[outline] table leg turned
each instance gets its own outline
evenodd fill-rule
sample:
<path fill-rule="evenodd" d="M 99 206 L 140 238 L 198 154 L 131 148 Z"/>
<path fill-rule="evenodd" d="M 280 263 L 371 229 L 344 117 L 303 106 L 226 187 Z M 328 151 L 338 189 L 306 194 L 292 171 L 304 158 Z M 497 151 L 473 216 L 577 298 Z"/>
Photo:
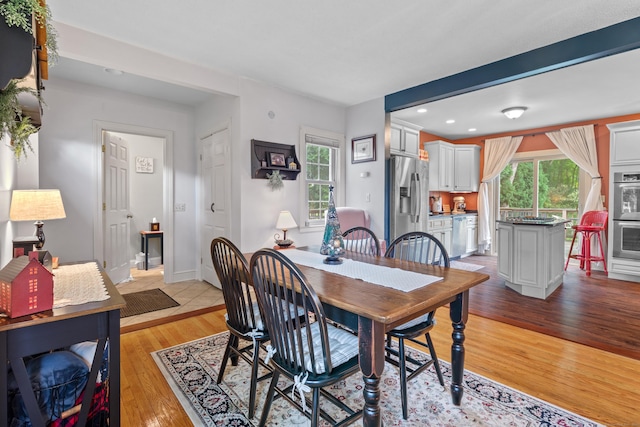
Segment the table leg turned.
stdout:
<path fill-rule="evenodd" d="M 451 388 L 452 400 L 455 406 L 460 406 L 463 394 L 463 384 L 464 362 L 465 351 L 463 343 L 465 338 L 464 334 L 465 324 L 468 319 L 468 307 L 469 291 L 457 295 L 455 300 L 450 305 L 450 317 L 452 322 L 453 330 L 452 336 L 453 340 L 451 349 L 452 373 Z"/>
<path fill-rule="evenodd" d="M 380 406 L 380 390 L 379 383 L 384 369 L 385 361 L 385 334 L 384 325 L 363 317 L 359 317 L 358 333 L 359 345 L 359 362 L 365 385 L 363 392 L 364 402 L 363 427 L 378 427 L 382 425 Z"/>

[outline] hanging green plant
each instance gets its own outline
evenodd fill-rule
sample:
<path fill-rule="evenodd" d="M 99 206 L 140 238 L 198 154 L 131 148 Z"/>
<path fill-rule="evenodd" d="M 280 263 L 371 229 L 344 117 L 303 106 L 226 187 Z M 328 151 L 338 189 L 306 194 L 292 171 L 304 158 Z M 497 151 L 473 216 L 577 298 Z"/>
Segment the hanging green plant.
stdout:
<path fill-rule="evenodd" d="M 280 174 L 278 170 L 276 170 L 271 173 L 267 173 L 266 175 L 268 179 L 268 185 L 271 187 L 272 191 L 281 189 L 284 185 L 283 182 L 283 178 Z"/>
<path fill-rule="evenodd" d="M 53 64 L 58 60 L 57 47 L 57 34 L 52 24 L 51 12 L 47 4 L 38 0 L 0 0 L 0 14 L 5 20 L 6 24 L 10 27 L 16 26 L 33 35 L 34 31 L 32 24 L 32 17 L 34 17 L 37 25 L 44 27 L 46 34 L 46 41 L 45 45 L 47 49 L 48 63 Z"/>
<path fill-rule="evenodd" d="M 9 145 L 13 152 L 16 159 L 19 160 L 23 155 L 27 157 L 27 149 L 33 152 L 29 139 L 30 136 L 38 131 L 38 128 L 32 124 L 29 116 L 22 114 L 22 108 L 19 102 L 19 95 L 23 93 L 30 94 L 40 99 L 39 94 L 34 89 L 19 85 L 19 80 L 11 80 L 5 89 L 0 92 L 0 142 L 4 139 L 5 131 L 10 138 Z"/>

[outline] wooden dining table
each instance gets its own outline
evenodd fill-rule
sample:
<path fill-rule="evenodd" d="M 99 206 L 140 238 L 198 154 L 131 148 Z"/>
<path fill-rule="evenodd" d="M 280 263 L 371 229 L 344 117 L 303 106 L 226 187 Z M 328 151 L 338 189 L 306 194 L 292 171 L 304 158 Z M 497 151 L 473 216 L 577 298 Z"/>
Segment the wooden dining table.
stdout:
<path fill-rule="evenodd" d="M 452 371 L 451 390 L 452 400 L 455 405 L 460 405 L 463 396 L 464 348 L 464 330 L 468 317 L 469 289 L 489 279 L 488 274 L 427 265 L 377 256 L 364 255 L 348 252 L 345 256 L 353 260 L 435 276 L 440 276 L 441 280 L 409 292 L 375 284 L 303 265 L 297 264 L 312 285 L 324 307 L 327 317 L 357 331 L 359 344 L 359 362 L 364 381 L 364 403 L 363 426 L 382 426 L 380 406 L 380 379 L 385 366 L 385 333 L 415 318 L 448 304 L 453 331 L 452 335 L 451 358 Z M 298 249 L 318 252 L 315 248 L 305 247 Z"/>

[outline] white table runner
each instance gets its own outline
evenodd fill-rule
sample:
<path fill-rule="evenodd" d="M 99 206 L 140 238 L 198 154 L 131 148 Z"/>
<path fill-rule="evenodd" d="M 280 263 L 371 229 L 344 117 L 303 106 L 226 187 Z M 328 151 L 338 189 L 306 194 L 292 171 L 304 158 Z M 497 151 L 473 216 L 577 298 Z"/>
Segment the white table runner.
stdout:
<path fill-rule="evenodd" d="M 344 276 L 395 289 L 405 292 L 409 292 L 438 281 L 442 280 L 442 277 L 433 276 L 384 266 L 375 265 L 343 258 L 343 263 L 338 265 L 330 265 L 322 263 L 326 256 L 318 253 L 311 252 L 294 249 L 289 249 L 281 252 L 295 263 Z"/>
<path fill-rule="evenodd" d="M 104 284 L 104 280 L 95 261 L 81 264 L 65 265 L 53 270 L 54 276 L 54 295 L 53 308 L 58 308 L 70 305 L 76 305 L 109 299 L 109 295 Z"/>

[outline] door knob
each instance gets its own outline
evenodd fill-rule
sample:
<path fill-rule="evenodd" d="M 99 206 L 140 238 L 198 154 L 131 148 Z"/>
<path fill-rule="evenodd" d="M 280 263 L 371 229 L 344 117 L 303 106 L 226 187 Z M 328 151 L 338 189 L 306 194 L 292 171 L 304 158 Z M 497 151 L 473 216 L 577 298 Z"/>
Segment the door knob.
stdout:
<path fill-rule="evenodd" d="M 215 212 L 214 207 L 215 203 L 211 203 L 211 204 L 210 208 L 212 212 Z"/>
<path fill-rule="evenodd" d="M 133 218 L 133 215 L 131 214 L 127 214 L 126 218 L 131 219 L 129 218 Z"/>

